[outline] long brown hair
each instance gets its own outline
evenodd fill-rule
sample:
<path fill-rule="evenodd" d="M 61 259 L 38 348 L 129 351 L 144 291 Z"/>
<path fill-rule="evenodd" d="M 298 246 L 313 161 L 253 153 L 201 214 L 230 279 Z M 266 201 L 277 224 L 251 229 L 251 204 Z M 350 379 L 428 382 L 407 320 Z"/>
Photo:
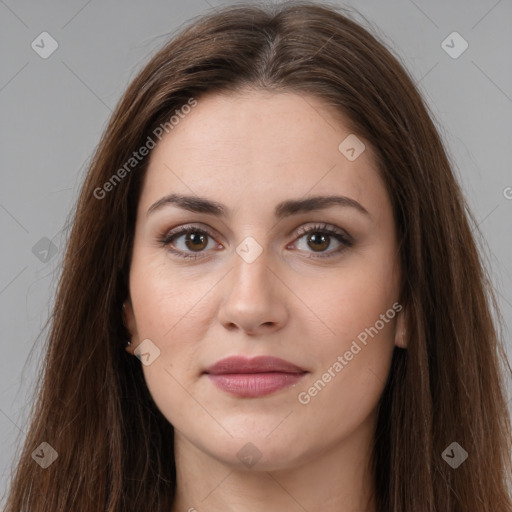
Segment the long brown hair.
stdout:
<path fill-rule="evenodd" d="M 274 6 L 242 5 L 225 7 L 191 22 L 150 60 L 130 85 L 116 107 L 93 158 L 78 199 L 57 292 L 41 380 L 23 449 L 13 474 L 5 512 L 106 511 L 170 511 L 175 491 L 173 428 L 157 408 L 148 391 L 139 360 L 124 351 L 128 335 L 122 321 L 122 304 L 128 295 L 127 280 L 134 234 L 135 214 L 148 157 L 141 160 L 108 187 L 104 186 L 176 109 L 207 92 L 236 92 L 244 88 L 315 95 L 350 120 L 350 129 L 373 148 L 389 194 L 399 236 L 402 271 L 401 299 L 408 316 L 408 349 L 395 349 L 389 378 L 380 401 L 373 460 L 378 511 L 399 512 L 510 512 L 511 426 L 504 393 L 504 372 L 510 370 L 503 344 L 496 300 L 472 229 L 477 227 L 453 174 L 451 164 L 427 108 L 408 73 L 386 47 L 340 8 L 329 4 L 290 2 Z M 455 441 L 468 452 L 468 458 L 456 469 L 441 455 Z M 59 456 L 44 470 L 31 454 L 46 441 Z"/>

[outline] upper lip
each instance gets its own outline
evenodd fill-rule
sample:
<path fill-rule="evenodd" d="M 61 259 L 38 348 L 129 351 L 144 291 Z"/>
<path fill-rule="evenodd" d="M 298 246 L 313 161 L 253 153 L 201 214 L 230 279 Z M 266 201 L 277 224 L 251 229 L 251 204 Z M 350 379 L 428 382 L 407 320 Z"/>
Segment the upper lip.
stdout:
<path fill-rule="evenodd" d="M 217 375 L 220 374 L 239 374 L 262 373 L 278 372 L 283 373 L 305 373 L 305 370 L 285 360 L 270 356 L 259 356 L 251 358 L 240 356 L 232 356 L 220 360 L 205 370 L 205 373 Z"/>

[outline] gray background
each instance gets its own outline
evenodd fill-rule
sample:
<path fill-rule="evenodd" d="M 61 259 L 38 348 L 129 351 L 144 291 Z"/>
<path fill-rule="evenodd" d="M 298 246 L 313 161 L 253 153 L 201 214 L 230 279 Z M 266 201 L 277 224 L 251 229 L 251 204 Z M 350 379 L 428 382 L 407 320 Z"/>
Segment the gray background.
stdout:
<path fill-rule="evenodd" d="M 207 12 L 213 7 L 233 3 L 210 0 L 171 1 L 155 0 L 122 2 L 110 0 L 37 1 L 0 0 L 0 70 L 1 148 L 0 231 L 1 235 L 0 304 L 3 356 L 0 360 L 0 495 L 5 492 L 10 464 L 25 433 L 36 371 L 39 367 L 43 337 L 37 338 L 51 310 L 65 242 L 64 224 L 74 203 L 89 160 L 115 104 L 129 82 L 159 46 L 188 19 Z M 433 1 L 419 0 L 367 0 L 338 3 L 359 10 L 371 23 L 371 31 L 381 37 L 412 73 L 433 113 L 487 246 L 485 253 L 504 316 L 508 354 L 512 359 L 512 247 L 511 234 L 512 186 L 512 74 L 510 65 L 512 0 Z M 457 58 L 450 57 L 440 44 L 455 30 L 470 44 L 467 50 Z M 30 45 L 45 30 L 58 42 L 57 50 L 44 60 Z M 51 240 L 55 253 L 41 254 L 45 238 Z M 356 19 L 369 28 L 356 14 Z"/>

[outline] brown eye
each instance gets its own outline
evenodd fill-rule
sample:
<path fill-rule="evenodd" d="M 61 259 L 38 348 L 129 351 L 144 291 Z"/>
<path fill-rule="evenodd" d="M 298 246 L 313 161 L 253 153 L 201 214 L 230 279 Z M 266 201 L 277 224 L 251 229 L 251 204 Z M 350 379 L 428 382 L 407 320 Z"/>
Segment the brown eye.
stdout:
<path fill-rule="evenodd" d="M 163 246 L 168 248 L 171 252 L 180 257 L 187 259 L 195 259 L 201 256 L 201 253 L 204 252 L 208 245 L 209 239 L 213 240 L 213 236 L 209 232 L 199 228 L 191 226 L 187 227 L 181 227 L 165 234 L 158 240 Z M 177 243 L 175 243 L 183 237 L 182 247 L 176 247 Z"/>
<path fill-rule="evenodd" d="M 328 248 L 330 244 L 329 235 L 326 236 L 324 233 L 313 233 L 312 235 L 308 236 L 309 240 L 308 241 L 309 246 L 317 250 L 323 251 Z"/>
<path fill-rule="evenodd" d="M 345 232 L 336 228 L 332 228 L 324 224 L 301 228 L 298 232 L 300 236 L 299 239 L 305 237 L 307 241 L 307 247 L 311 249 L 314 253 L 318 253 L 317 255 L 309 256 L 307 257 L 316 258 L 327 258 L 339 254 L 349 247 L 350 247 L 354 244 L 352 237 Z M 339 247 L 328 252 L 324 252 L 332 245 L 332 237 L 341 245 Z"/>
<path fill-rule="evenodd" d="M 188 248 L 192 250 L 200 250 L 204 249 L 207 245 L 207 239 L 208 235 L 206 234 L 194 231 L 189 231 L 185 236 L 185 243 Z"/>

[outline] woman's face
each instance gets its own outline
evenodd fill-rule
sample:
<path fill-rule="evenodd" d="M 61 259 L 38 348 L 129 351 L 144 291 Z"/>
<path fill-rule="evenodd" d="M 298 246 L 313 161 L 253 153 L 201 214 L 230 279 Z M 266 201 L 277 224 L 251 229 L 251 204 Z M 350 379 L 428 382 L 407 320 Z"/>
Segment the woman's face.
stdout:
<path fill-rule="evenodd" d="M 125 317 L 132 336 L 131 353 L 139 353 L 147 386 L 161 412 L 175 428 L 176 442 L 195 452 L 232 465 L 279 470 L 308 463 L 329 452 L 358 458 L 369 442 L 375 425 L 376 407 L 386 381 L 395 344 L 402 343 L 397 242 L 390 201 L 371 154 L 318 98 L 287 93 L 251 92 L 243 95 L 210 95 L 199 98 L 197 105 L 153 148 L 138 207 L 129 285 L 131 302 L 126 303 Z M 342 198 L 332 202 L 309 199 L 336 196 Z M 246 358 L 224 362 L 212 368 L 218 361 L 234 357 Z M 161 201 L 172 193 L 176 201 Z M 189 233 L 176 233 L 186 227 Z"/>

